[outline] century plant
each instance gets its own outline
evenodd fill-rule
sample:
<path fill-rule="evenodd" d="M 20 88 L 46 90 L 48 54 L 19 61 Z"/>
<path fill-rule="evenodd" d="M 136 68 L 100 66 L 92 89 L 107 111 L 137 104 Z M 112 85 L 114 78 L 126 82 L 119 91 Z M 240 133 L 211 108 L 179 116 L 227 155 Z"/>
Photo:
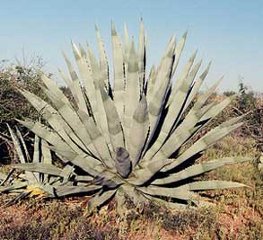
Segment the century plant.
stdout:
<path fill-rule="evenodd" d="M 179 75 L 175 74 L 186 39 L 187 33 L 177 42 L 175 36 L 171 38 L 158 66 L 153 66 L 148 74 L 146 70 L 146 36 L 143 24 L 141 21 L 137 48 L 133 39 L 129 36 L 126 26 L 124 32 L 124 41 L 122 42 L 113 23 L 111 29 L 113 76 L 110 78 L 108 62 L 102 38 L 96 26 L 99 58 L 97 59 L 89 45 L 85 47 L 71 43 L 78 70 L 77 71 L 68 57 L 64 54 L 69 73 L 59 72 L 73 95 L 74 101 L 69 101 L 55 82 L 45 75 L 42 76 L 43 84 L 42 89 L 49 100 L 45 101 L 34 94 L 22 89 L 20 91 L 43 117 L 42 123 L 27 119 L 18 121 L 48 143 L 51 150 L 63 161 L 64 167 L 70 166 L 74 168 L 74 173 L 58 186 L 52 185 L 54 197 L 82 192 L 93 195 L 88 204 L 88 210 L 91 212 L 115 196 L 119 209 L 123 208 L 126 196 L 137 205 L 152 201 L 163 204 L 169 207 L 177 206 L 178 202 L 183 203 L 202 203 L 197 191 L 241 187 L 246 185 L 235 182 L 211 180 L 203 181 L 195 177 L 225 165 L 250 160 L 242 157 L 227 157 L 206 162 L 196 162 L 205 150 L 228 134 L 242 125 L 240 121 L 242 117 L 232 118 L 212 129 L 202 136 L 198 137 L 208 123 L 219 114 L 230 104 L 232 97 L 225 98 L 221 103 L 213 102 L 207 103 L 208 98 L 214 93 L 219 81 L 206 91 L 201 94 L 199 90 L 210 68 L 210 63 L 197 78 L 202 61 L 196 62 L 196 51 L 189 59 Z M 43 174 L 55 175 L 50 164 L 41 161 L 36 163 L 24 163 L 14 167 L 29 172 L 37 172 Z"/>
<path fill-rule="evenodd" d="M 55 185 L 57 190 L 62 196 L 61 185 L 64 191 L 63 185 L 70 178 L 73 173 L 74 167 L 67 165 L 62 168 L 53 165 L 51 152 L 48 143 L 44 140 L 35 135 L 34 141 L 33 154 L 30 154 L 30 152 L 21 133 L 17 127 L 15 133 L 8 124 L 8 128 L 14 145 L 14 149 L 19 159 L 17 159 L 20 163 L 15 165 L 15 168 L 19 168 L 25 166 L 22 164 L 30 163 L 32 170 L 32 172 L 30 168 L 26 171 L 15 174 L 14 168 L 8 174 L 0 173 L 0 193 L 6 192 L 16 194 L 15 198 L 8 202 L 7 205 L 11 205 L 19 200 L 28 196 L 47 197 L 56 197 L 54 190 Z M 36 166 L 41 169 L 41 166 L 45 166 L 45 172 L 48 168 L 48 173 L 46 174 L 41 172 L 34 172 L 35 165 Z"/>

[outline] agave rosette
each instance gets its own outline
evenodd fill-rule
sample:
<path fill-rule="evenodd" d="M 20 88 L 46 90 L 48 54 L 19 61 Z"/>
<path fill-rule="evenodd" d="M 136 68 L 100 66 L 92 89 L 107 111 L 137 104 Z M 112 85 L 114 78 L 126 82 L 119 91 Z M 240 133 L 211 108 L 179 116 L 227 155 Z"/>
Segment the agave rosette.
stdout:
<path fill-rule="evenodd" d="M 178 200 L 187 202 L 196 200 L 198 191 L 217 189 L 241 187 L 246 185 L 240 183 L 214 180 L 201 181 L 194 178 L 199 175 L 225 165 L 249 160 L 239 157 L 228 157 L 201 163 L 195 163 L 201 153 L 216 142 L 240 126 L 241 117 L 233 118 L 217 126 L 193 142 L 193 138 L 214 118 L 230 104 L 232 98 L 227 98 L 219 103 L 214 102 L 206 104 L 207 100 L 216 89 L 218 82 L 202 94 L 198 94 L 201 86 L 208 73 L 210 62 L 203 72 L 199 74 L 202 61 L 196 62 L 196 51 L 190 58 L 180 73 L 175 77 L 175 73 L 185 44 L 186 33 L 178 42 L 172 37 L 158 66 L 151 68 L 150 73 L 146 75 L 146 41 L 144 26 L 141 22 L 139 34 L 138 48 L 129 36 L 126 27 L 124 33 L 124 41 L 122 42 L 113 24 L 111 29 L 113 74 L 112 81 L 110 81 L 108 62 L 105 52 L 104 44 L 98 28 L 96 28 L 99 58 L 97 59 L 91 48 L 71 43 L 78 71 L 64 54 L 69 74 L 60 71 L 62 77 L 67 84 L 74 98 L 74 104 L 66 97 L 56 83 L 48 77 L 43 75 L 43 90 L 48 98 L 48 102 L 25 90 L 20 91 L 41 114 L 46 124 L 29 120 L 17 120 L 51 145 L 50 148 L 62 159 L 65 165 L 74 167 L 74 177 L 69 179 L 63 186 L 58 187 L 54 186 L 55 195 L 60 196 L 82 192 L 89 193 L 93 196 L 89 202 L 89 211 L 93 210 L 115 196 L 120 207 L 127 196 L 136 204 L 142 203 L 149 200 L 163 203 L 169 206 L 174 206 Z M 45 173 L 49 170 L 41 162 L 36 164 L 28 163 L 18 166 L 25 170 Z M 190 146 L 184 147 L 191 142 Z"/>
<path fill-rule="evenodd" d="M 8 127 L 18 158 L 19 164 L 12 165 L 13 169 L 7 174 L 0 174 L 0 192 L 6 192 L 16 194 L 15 198 L 8 202 L 7 205 L 15 203 L 19 200 L 28 196 L 34 196 L 38 198 L 56 197 L 54 186 L 58 190 L 74 175 L 74 167 L 67 165 L 63 168 L 59 168 L 52 163 L 52 156 L 47 142 L 36 135 L 34 139 L 33 154 L 30 154 L 30 152 L 21 133 L 17 127 L 15 131 Z M 13 170 L 18 169 L 24 170 L 17 173 Z M 34 171 L 36 167 L 38 171 Z"/>

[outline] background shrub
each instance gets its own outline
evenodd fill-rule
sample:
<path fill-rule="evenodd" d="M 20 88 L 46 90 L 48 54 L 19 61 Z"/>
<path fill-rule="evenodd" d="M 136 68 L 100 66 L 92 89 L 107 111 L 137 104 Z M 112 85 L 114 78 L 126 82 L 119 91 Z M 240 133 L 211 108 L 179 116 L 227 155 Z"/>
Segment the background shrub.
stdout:
<path fill-rule="evenodd" d="M 6 124 L 8 124 L 13 128 L 16 123 L 15 118 L 29 117 L 36 120 L 39 116 L 37 112 L 17 90 L 18 87 L 26 89 L 40 96 L 42 93 L 40 85 L 40 76 L 43 69 L 44 65 L 42 58 L 38 57 L 33 57 L 28 63 L 24 64 L 18 63 L 14 63 L 4 60 L 0 61 L 0 163 L 5 163 L 10 162 L 10 160 L 14 158 L 14 155 L 11 140 L 8 133 Z M 21 128 L 23 135 L 28 135 L 28 130 Z"/>

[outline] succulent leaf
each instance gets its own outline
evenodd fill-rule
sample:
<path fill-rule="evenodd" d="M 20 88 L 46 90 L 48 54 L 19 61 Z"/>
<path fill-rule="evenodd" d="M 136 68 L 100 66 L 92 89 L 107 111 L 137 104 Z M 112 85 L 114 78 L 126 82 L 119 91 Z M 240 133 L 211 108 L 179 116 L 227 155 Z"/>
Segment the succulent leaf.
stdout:
<path fill-rule="evenodd" d="M 225 158 L 213 160 L 206 162 L 193 165 L 183 170 L 176 173 L 172 174 L 167 177 L 154 180 L 151 184 L 158 185 L 163 185 L 173 183 L 192 177 L 205 173 L 226 165 L 230 164 L 246 162 L 251 160 L 250 158 L 234 157 L 227 157 L 229 158 Z"/>

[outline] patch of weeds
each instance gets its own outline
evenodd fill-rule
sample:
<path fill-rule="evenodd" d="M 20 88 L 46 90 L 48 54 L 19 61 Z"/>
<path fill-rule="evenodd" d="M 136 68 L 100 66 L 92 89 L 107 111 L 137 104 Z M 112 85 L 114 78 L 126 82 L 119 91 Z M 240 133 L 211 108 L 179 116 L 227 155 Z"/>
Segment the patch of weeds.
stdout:
<path fill-rule="evenodd" d="M 263 238 L 263 227 L 262 222 L 249 221 L 249 222 L 246 227 L 241 230 L 239 234 L 239 239 L 242 240 L 246 240 L 244 239 L 251 240 L 249 239 L 258 240 L 262 240 Z"/>
<path fill-rule="evenodd" d="M 3 240 L 26 240 L 24 239 L 31 240 L 36 240 L 36 239 L 40 240 L 44 240 L 51 239 L 51 234 L 50 229 L 51 225 L 36 223 L 38 222 L 30 222 L 30 224 L 27 224 L 19 226 L 14 226 L 11 228 L 6 228 L 5 230 L 0 232 L 1 238 Z"/>
<path fill-rule="evenodd" d="M 127 215 L 125 220 L 126 220 L 127 223 L 130 229 L 131 224 L 140 218 L 141 215 L 136 211 L 130 211 Z"/>
<path fill-rule="evenodd" d="M 117 229 L 113 227 L 108 229 L 101 227 L 99 228 L 93 224 L 87 219 L 83 217 L 75 221 L 73 221 L 70 225 L 70 226 L 68 230 L 62 239 L 81 240 L 101 240 L 114 239 L 118 240 L 119 238 Z"/>
<path fill-rule="evenodd" d="M 15 214 L 7 218 L 1 220 L 0 240 L 37 240 L 35 239 L 44 240 L 50 239 L 59 240 L 70 240 L 68 239 L 77 240 L 89 240 L 93 239 L 96 240 L 119 239 L 117 225 L 104 223 L 100 226 L 99 221 L 96 217 L 92 218 L 89 218 L 84 215 L 84 209 L 70 203 L 68 204 L 57 201 L 49 201 L 45 203 L 35 204 L 34 201 L 30 201 L 26 204 L 20 203 L 26 213 L 26 215 L 18 222 Z M 14 212 L 16 206 L 12 206 Z"/>
<path fill-rule="evenodd" d="M 196 232 L 204 234 L 205 233 L 210 237 L 209 240 L 215 231 L 217 222 L 216 223 L 217 216 L 216 211 L 212 208 L 201 208 L 199 209 L 188 209 L 183 211 L 179 211 L 174 214 L 171 214 L 171 213 L 167 211 L 165 215 L 163 215 L 162 227 L 165 229 L 169 231 L 176 231 L 182 234 L 191 230 L 192 232 Z"/>
<path fill-rule="evenodd" d="M 143 215 L 146 219 L 151 220 L 156 220 L 158 216 L 160 216 L 164 211 L 164 209 L 163 209 L 158 205 L 152 202 L 147 203 L 144 207 L 143 211 Z"/>
<path fill-rule="evenodd" d="M 133 209 L 137 208 L 136 207 L 136 205 L 135 205 L 133 200 L 132 202 L 132 200 L 129 196 L 125 196 L 125 206 L 126 206 L 128 210 Z"/>
<path fill-rule="evenodd" d="M 262 240 L 263 238 L 263 227 L 262 222 L 257 222 L 253 220 L 251 220 L 243 227 L 238 229 L 238 231 L 229 231 L 229 229 L 223 228 L 218 228 L 216 232 L 218 239 L 227 239 L 232 240 L 230 239 L 243 240 Z"/>
<path fill-rule="evenodd" d="M 258 155 L 258 152 L 256 148 L 256 142 L 254 139 L 250 138 L 246 138 L 240 137 L 235 135 L 235 133 L 232 133 L 232 134 L 226 137 L 222 140 L 218 142 L 212 147 L 207 150 L 204 156 L 204 159 L 208 159 L 219 158 L 229 156 L 249 156 L 253 158 L 257 155 Z"/>

